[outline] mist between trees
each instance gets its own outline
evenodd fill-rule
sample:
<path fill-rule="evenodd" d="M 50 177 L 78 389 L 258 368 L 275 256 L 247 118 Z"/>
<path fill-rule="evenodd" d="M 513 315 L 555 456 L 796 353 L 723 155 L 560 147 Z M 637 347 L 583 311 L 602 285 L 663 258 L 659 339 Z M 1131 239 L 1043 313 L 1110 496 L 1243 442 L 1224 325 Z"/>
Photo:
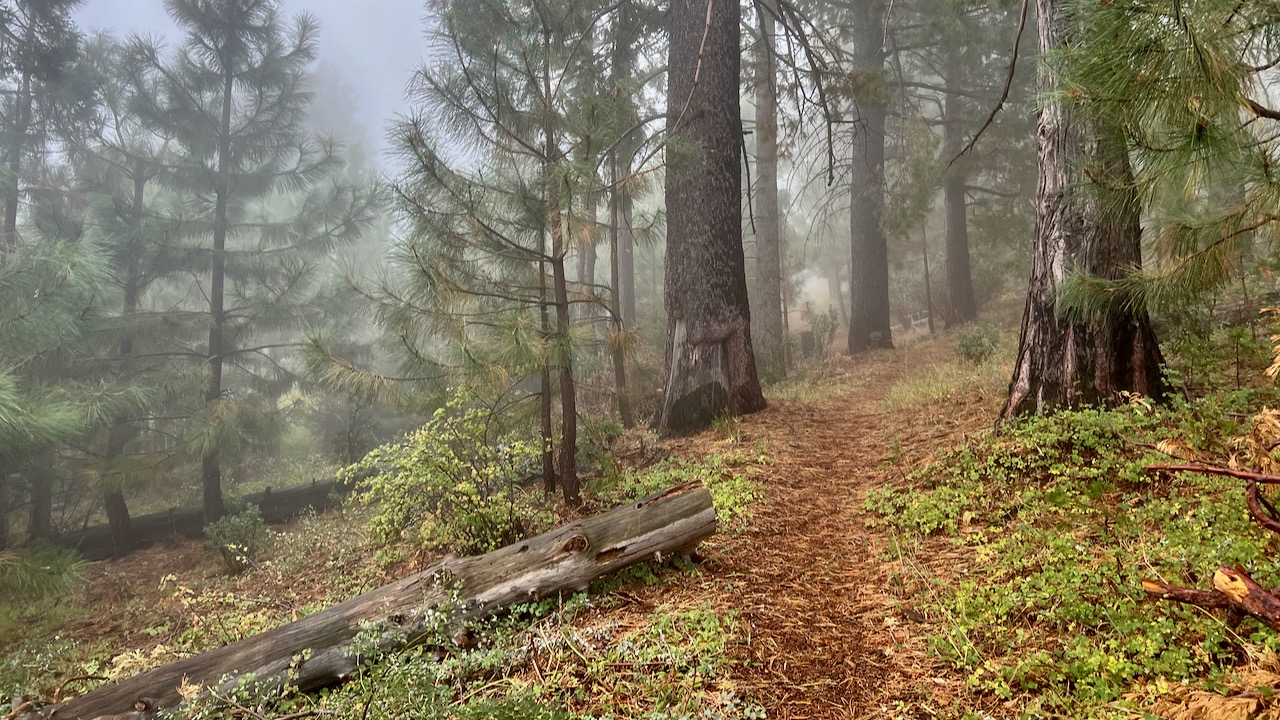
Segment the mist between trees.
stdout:
<path fill-rule="evenodd" d="M 86 35 L 70 21 L 76 0 L 11 0 L 0 4 L 0 152 L 4 157 L 4 216 L 0 239 L 0 547 L 108 522 L 116 553 L 132 548 L 131 514 L 199 504 L 205 523 L 224 516 L 229 496 L 308 483 L 421 425 L 459 391 L 490 418 L 485 437 L 520 437 L 538 449 L 520 477 L 577 505 L 584 493 L 580 438 L 607 425 L 682 434 L 766 406 L 761 384 L 783 378 L 810 354 L 871 351 L 973 321 L 989 306 L 1027 304 L 1007 415 L 1109 400 L 1128 390 L 1159 397 L 1166 389 L 1149 314 L 1215 289 L 1264 255 L 1253 246 L 1274 218 L 1268 74 L 1273 18 L 1258 10 L 1199 5 L 1185 27 L 1220 27 L 1202 41 L 1120 4 L 1091 9 L 1058 0 L 1027 5 L 939 0 L 898 2 L 643 0 L 428 0 L 421 30 L 422 66 L 407 79 L 403 112 L 387 121 L 395 171 L 377 176 L 356 115 L 360 80 L 316 59 L 329 29 L 277 0 L 172 0 L 164 5 L 179 33 L 170 39 Z"/>

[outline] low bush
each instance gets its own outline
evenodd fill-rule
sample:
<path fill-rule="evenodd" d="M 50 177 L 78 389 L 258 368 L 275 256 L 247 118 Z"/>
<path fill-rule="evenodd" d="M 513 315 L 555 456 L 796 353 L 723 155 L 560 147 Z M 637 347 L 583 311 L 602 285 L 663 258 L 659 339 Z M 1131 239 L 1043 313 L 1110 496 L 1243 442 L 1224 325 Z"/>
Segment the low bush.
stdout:
<path fill-rule="evenodd" d="M 369 525 L 374 540 L 388 547 L 405 539 L 425 550 L 477 554 L 491 551 L 535 533 L 551 524 L 550 510 L 535 492 L 525 490 L 523 483 L 539 465 L 539 445 L 513 437 L 490 437 L 492 419 L 488 411 L 468 406 L 466 397 L 457 397 L 435 412 L 428 423 L 399 442 L 378 447 L 358 462 L 343 469 L 339 477 L 358 484 L 354 501 L 375 507 Z"/>
<path fill-rule="evenodd" d="M 999 329 L 993 325 L 984 325 L 958 330 L 955 335 L 956 342 L 955 347 L 955 355 L 965 361 L 975 364 L 982 364 L 995 353 L 999 344 Z"/>
<path fill-rule="evenodd" d="M 206 546 L 211 549 L 217 550 L 229 570 L 238 573 L 250 567 L 255 557 L 266 547 L 269 537 L 266 524 L 257 505 L 251 504 L 236 504 L 232 501 L 228 508 L 228 514 L 205 528 Z"/>

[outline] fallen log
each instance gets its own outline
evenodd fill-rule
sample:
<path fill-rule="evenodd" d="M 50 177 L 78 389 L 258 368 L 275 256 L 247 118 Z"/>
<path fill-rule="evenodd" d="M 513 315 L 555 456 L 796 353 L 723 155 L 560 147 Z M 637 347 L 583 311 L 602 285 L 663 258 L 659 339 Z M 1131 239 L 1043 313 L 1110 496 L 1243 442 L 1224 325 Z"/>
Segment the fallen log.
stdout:
<path fill-rule="evenodd" d="M 148 703 L 148 710 L 168 709 L 181 703 L 179 688 L 195 686 L 225 690 L 250 680 L 265 691 L 284 686 L 306 691 L 343 681 L 356 671 L 361 661 L 353 647 L 357 634 L 361 648 L 374 644 L 381 653 L 419 644 L 446 612 L 453 623 L 487 616 L 509 606 L 566 591 L 584 591 L 592 580 L 647 560 L 691 553 L 699 542 L 715 532 L 716 518 L 709 492 L 699 483 L 690 483 L 570 524 L 531 539 L 480 556 L 448 558 L 423 571 L 297 621 L 199 655 L 175 661 L 42 710 L 37 716 L 54 720 L 89 720 L 135 711 L 136 703 Z"/>
<path fill-rule="evenodd" d="M 203 510 L 197 507 L 171 509 L 132 518 L 130 523 L 133 542 L 130 548 L 116 548 L 108 525 L 100 525 L 61 535 L 52 541 L 57 545 L 77 550 L 87 560 L 105 560 L 174 536 L 193 538 L 203 537 Z M 269 488 L 264 491 L 238 498 L 245 503 L 258 506 L 265 522 L 275 524 L 286 522 L 309 510 L 321 511 L 340 503 L 342 498 L 351 488 L 346 484 L 330 480 L 274 491 Z"/>

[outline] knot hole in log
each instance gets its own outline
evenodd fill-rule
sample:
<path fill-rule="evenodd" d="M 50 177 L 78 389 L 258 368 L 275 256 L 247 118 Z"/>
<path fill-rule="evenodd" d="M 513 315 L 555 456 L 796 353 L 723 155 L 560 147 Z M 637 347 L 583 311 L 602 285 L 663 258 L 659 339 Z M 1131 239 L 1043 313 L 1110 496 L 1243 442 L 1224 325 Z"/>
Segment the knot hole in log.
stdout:
<path fill-rule="evenodd" d="M 565 541 L 561 548 L 562 554 L 572 554 L 585 552 L 589 548 L 590 544 L 587 538 L 583 535 L 579 534 L 575 534 Z"/>

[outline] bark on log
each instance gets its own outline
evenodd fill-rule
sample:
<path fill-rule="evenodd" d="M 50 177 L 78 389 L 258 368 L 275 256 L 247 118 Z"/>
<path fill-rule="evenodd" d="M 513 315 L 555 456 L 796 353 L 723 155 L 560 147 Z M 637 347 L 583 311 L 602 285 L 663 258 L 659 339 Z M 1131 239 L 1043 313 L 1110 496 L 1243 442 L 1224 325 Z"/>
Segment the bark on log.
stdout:
<path fill-rule="evenodd" d="M 357 670 L 360 660 L 351 653 L 353 638 L 364 629 L 374 628 L 380 651 L 390 651 L 419 643 L 439 611 L 450 611 L 457 622 L 490 615 L 508 606 L 569 590 L 584 591 L 592 580 L 646 560 L 690 552 L 716 529 L 716 516 L 709 493 L 700 483 L 690 483 L 570 524 L 540 536 L 481 556 L 446 559 L 426 570 L 347 601 L 303 619 L 217 649 L 165 665 L 48 708 L 31 718 L 43 717 L 55 720 L 88 720 L 132 711 L 138 699 L 148 698 L 157 710 L 176 706 L 181 701 L 178 690 L 183 684 L 228 689 L 250 676 L 263 690 L 278 689 L 287 677 L 290 686 L 305 691 L 340 682 Z"/>
<path fill-rule="evenodd" d="M 1273 594 L 1259 585 L 1241 570 L 1224 567 L 1220 567 L 1214 574 L 1214 588 L 1224 595 L 1235 606 L 1274 630 L 1280 630 L 1280 600 Z"/>
<path fill-rule="evenodd" d="M 1142 588 L 1147 594 L 1160 599 L 1189 604 L 1208 609 L 1224 609 L 1238 612 L 1253 617 L 1272 629 L 1280 630 L 1280 589 L 1270 590 L 1262 587 L 1241 570 L 1221 566 L 1215 573 L 1213 581 L 1215 589 L 1211 591 L 1175 586 L 1156 580 L 1146 579 L 1142 580 Z"/>
<path fill-rule="evenodd" d="M 130 518 L 133 547 L 117 549 L 109 525 L 100 525 L 60 536 L 52 540 L 55 544 L 79 551 L 87 561 L 104 560 L 176 535 L 189 538 L 203 537 L 204 515 L 201 507 L 188 507 L 169 510 Z M 242 497 L 243 502 L 259 506 L 264 521 L 271 525 L 286 522 L 309 510 L 324 510 L 336 504 L 335 495 L 343 495 L 349 490 L 347 485 L 330 480 L 276 491 L 269 490 Z"/>

